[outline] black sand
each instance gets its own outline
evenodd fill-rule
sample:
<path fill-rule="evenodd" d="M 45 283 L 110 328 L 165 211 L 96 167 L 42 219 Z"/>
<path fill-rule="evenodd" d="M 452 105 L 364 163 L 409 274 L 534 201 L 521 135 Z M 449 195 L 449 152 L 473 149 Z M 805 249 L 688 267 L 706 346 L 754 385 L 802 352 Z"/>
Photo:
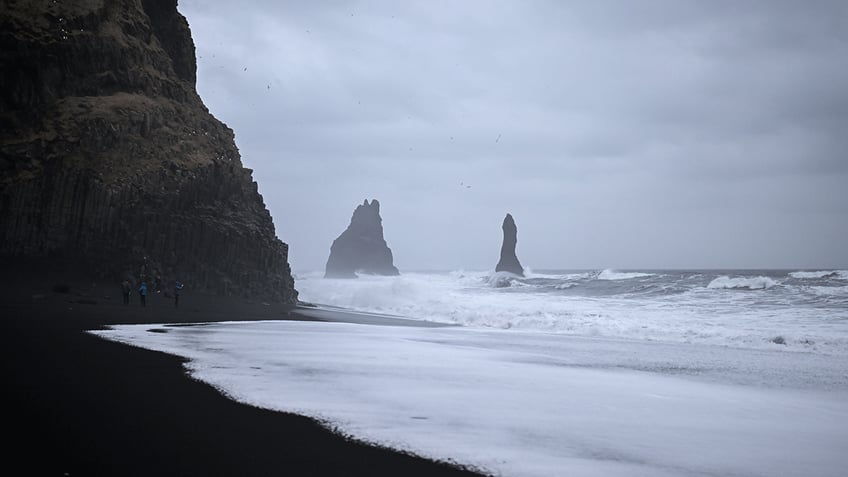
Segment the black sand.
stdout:
<path fill-rule="evenodd" d="M 115 323 L 186 323 L 222 320 L 299 318 L 297 310 L 236 300 L 205 298 L 183 292 L 178 310 L 162 294 L 149 296 L 147 308 L 141 308 L 134 293 L 129 306 L 122 305 L 119 285 L 71 287 L 70 293 L 54 293 L 51 284 L 15 283 L 4 285 L 0 303 L 0 314 L 6 330 L 3 351 L 7 423 L 5 435 L 9 441 L 4 473 L 19 468 L 15 475 L 96 476 L 464 476 L 478 475 L 455 467 L 349 441 L 328 431 L 308 418 L 254 408 L 228 399 L 208 385 L 190 379 L 183 370 L 181 358 L 104 340 L 84 331 Z"/>

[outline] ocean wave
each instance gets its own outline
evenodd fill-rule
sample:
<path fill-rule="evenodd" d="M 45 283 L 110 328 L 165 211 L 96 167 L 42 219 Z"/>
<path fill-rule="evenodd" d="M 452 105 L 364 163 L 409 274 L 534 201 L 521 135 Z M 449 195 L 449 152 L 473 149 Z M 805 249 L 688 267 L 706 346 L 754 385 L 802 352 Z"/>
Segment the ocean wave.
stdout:
<path fill-rule="evenodd" d="M 610 269 L 606 269 L 598 274 L 597 279 L 602 280 L 622 280 L 647 277 L 653 276 L 655 275 L 650 273 L 634 272 L 620 272 Z"/>
<path fill-rule="evenodd" d="M 586 280 L 594 278 L 598 275 L 598 272 L 584 272 L 562 273 L 544 273 L 528 272 L 525 267 L 525 276 L 530 279 L 537 278 L 543 279 L 564 280 Z"/>
<path fill-rule="evenodd" d="M 495 272 L 487 278 L 487 283 L 490 287 L 497 288 L 502 288 L 514 286 L 520 286 L 519 276 L 509 272 Z"/>
<path fill-rule="evenodd" d="M 706 287 L 710 289 L 748 289 L 752 290 L 759 289 L 767 289 L 779 284 L 778 282 L 771 278 L 762 276 L 754 277 L 738 277 L 732 278 L 728 276 L 721 276 L 712 280 Z"/>
<path fill-rule="evenodd" d="M 299 275 L 298 289 L 304 302 L 483 328 L 617 338 L 709 344 L 848 355 L 848 309 L 843 304 L 848 294 L 848 286 L 817 287 L 794 285 L 780 286 L 772 296 L 764 298 L 760 291 L 732 293 L 728 292 L 717 299 L 720 289 L 762 290 L 782 284 L 775 279 L 759 276 L 705 276 L 689 284 L 596 281 L 591 278 L 552 280 L 553 274 L 522 279 L 512 274 L 478 270 L 440 273 L 406 273 L 397 277 L 363 276 L 356 280 L 324 279 L 320 273 Z M 623 288 L 621 292 L 599 295 L 593 286 Z"/>
<path fill-rule="evenodd" d="M 799 279 L 814 279 L 823 278 L 838 277 L 840 273 L 839 271 L 826 270 L 822 271 L 798 271 L 789 273 L 789 276 Z"/>
<path fill-rule="evenodd" d="M 815 286 L 809 287 L 810 291 L 817 295 L 822 296 L 848 297 L 848 285 L 844 286 Z"/>

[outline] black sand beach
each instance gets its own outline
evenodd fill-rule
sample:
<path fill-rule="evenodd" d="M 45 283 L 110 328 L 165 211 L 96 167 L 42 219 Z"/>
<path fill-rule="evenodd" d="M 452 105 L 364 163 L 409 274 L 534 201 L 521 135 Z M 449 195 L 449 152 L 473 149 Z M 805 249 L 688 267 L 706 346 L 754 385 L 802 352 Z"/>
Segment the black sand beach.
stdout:
<path fill-rule="evenodd" d="M 11 426 L 6 428 L 10 443 L 6 467 L 24 475 L 84 476 L 361 476 L 469 476 L 478 474 L 407 455 L 346 440 L 306 418 L 247 406 L 226 398 L 210 386 L 190 379 L 184 371 L 181 358 L 107 341 L 85 331 L 119 323 L 188 323 L 224 320 L 301 319 L 296 309 L 232 299 L 196 296 L 187 291 L 182 294 L 179 309 L 174 309 L 172 300 L 156 294 L 149 296 L 147 307 L 141 308 L 136 294 L 128 307 L 121 304 L 119 285 L 71 287 L 69 294 L 52 291 L 53 284 L 18 282 L 4 284 L 0 305 L 6 332 L 3 361 L 6 371 Z"/>

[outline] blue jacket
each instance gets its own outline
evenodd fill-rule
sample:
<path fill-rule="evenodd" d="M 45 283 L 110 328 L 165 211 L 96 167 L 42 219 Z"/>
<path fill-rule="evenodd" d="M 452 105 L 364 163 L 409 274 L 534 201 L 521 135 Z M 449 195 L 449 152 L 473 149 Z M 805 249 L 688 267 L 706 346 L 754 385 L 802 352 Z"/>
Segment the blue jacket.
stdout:
<path fill-rule="evenodd" d="M 147 291 L 147 287 L 145 283 L 142 283 L 138 290 L 141 295 L 146 295 Z"/>

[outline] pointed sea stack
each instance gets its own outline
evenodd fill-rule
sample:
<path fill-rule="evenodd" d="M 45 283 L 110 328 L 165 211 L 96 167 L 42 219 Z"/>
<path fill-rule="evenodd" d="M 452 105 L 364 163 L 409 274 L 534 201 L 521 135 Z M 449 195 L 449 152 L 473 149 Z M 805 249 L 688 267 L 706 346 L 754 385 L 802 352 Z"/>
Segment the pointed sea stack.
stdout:
<path fill-rule="evenodd" d="M 523 268 L 518 259 L 515 252 L 517 241 L 517 228 L 512 216 L 508 213 L 505 218 L 502 226 L 503 232 L 503 241 L 501 250 L 500 259 L 496 267 L 496 272 L 505 271 L 524 277 Z"/>
<path fill-rule="evenodd" d="M 400 273 L 394 265 L 392 253 L 383 236 L 382 220 L 379 213 L 380 209 L 380 203 L 375 199 L 370 202 L 367 199 L 355 209 L 349 226 L 332 244 L 331 251 L 325 270 L 325 278 L 357 278 L 356 272 L 369 274 L 396 276 Z"/>
<path fill-rule="evenodd" d="M 265 301 L 297 303 L 297 295 L 287 259 L 288 247 L 276 237 L 274 225 L 249 169 L 243 167 L 232 130 L 211 115 L 196 91 L 195 48 L 187 20 L 177 11 L 177 0 L 64 1 L 6 2 L 0 8 L 0 171 L 0 269 L 10 276 L 12 265 L 21 270 L 68 275 L 82 282 L 105 280 L 115 286 L 123 280 L 171 283 L 178 279 L 194 291 L 230 296 L 256 297 Z"/>

